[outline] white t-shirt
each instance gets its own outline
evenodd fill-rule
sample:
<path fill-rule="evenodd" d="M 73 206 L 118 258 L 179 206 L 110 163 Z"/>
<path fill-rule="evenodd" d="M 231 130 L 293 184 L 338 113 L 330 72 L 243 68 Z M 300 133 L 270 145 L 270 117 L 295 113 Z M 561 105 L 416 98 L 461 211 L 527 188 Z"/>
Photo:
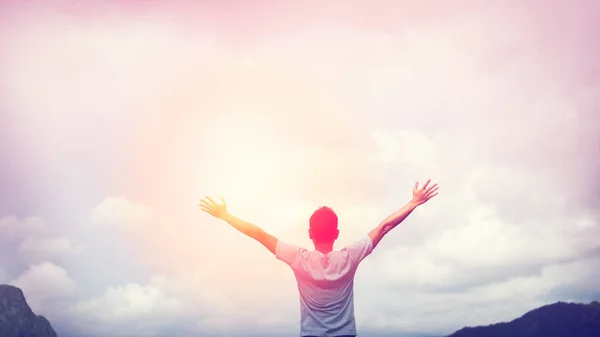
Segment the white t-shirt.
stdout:
<path fill-rule="evenodd" d="M 300 297 L 301 319 L 301 336 L 321 336 L 325 337 L 349 335 L 356 336 L 356 330 L 354 314 L 353 292 L 354 276 L 358 266 L 362 260 L 372 252 L 373 246 L 370 238 L 366 236 L 340 251 L 332 251 L 326 254 L 313 250 L 309 250 L 293 245 L 288 244 L 278 240 L 276 247 L 276 257 L 290 266 L 294 272 L 297 281 Z"/>

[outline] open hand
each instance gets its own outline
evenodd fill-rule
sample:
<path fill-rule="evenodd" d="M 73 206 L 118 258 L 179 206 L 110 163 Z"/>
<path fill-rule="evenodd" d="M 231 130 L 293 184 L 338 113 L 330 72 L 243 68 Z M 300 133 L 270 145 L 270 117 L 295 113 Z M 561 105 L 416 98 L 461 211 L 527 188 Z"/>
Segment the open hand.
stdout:
<path fill-rule="evenodd" d="M 211 198 L 207 196 L 206 199 L 202 199 L 200 206 L 203 211 L 215 217 L 220 218 L 227 214 L 227 210 L 225 200 L 220 196 L 221 203 L 217 203 Z"/>
<path fill-rule="evenodd" d="M 418 205 L 423 204 L 433 197 L 438 194 L 438 184 L 436 183 L 430 186 L 429 185 L 432 179 L 428 179 L 426 183 L 419 189 L 418 182 L 415 183 L 413 190 L 413 197 L 412 201 Z"/>

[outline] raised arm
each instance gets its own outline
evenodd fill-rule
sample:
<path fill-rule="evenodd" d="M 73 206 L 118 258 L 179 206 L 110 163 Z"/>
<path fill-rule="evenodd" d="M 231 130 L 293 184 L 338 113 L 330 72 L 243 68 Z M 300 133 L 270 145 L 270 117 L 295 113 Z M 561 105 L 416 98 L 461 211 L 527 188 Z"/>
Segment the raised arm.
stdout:
<path fill-rule="evenodd" d="M 269 234 L 254 224 L 247 222 L 232 215 L 228 212 L 225 201 L 221 196 L 221 203 L 217 203 L 211 197 L 206 197 L 206 199 L 201 200 L 200 206 L 203 211 L 217 218 L 224 220 L 236 229 L 246 235 L 258 241 L 274 254 L 277 242 L 277 238 Z"/>
<path fill-rule="evenodd" d="M 415 183 L 413 190 L 413 198 L 405 205 L 397 211 L 386 218 L 368 234 L 372 241 L 373 247 L 374 249 L 385 235 L 399 224 L 411 214 L 418 206 L 423 204 L 436 195 L 437 195 L 438 185 L 437 183 L 430 186 L 431 178 L 420 188 L 418 186 L 418 182 Z"/>

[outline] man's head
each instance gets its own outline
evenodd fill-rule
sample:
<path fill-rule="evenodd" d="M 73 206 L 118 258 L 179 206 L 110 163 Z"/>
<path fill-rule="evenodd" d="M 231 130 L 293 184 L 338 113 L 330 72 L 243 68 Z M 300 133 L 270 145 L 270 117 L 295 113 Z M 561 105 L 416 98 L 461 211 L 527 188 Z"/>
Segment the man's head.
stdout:
<path fill-rule="evenodd" d="M 334 211 L 328 207 L 321 207 L 315 211 L 310 218 L 310 222 L 309 235 L 311 240 L 315 243 L 325 244 L 332 243 L 337 239 L 339 234 L 338 225 L 338 218 Z"/>

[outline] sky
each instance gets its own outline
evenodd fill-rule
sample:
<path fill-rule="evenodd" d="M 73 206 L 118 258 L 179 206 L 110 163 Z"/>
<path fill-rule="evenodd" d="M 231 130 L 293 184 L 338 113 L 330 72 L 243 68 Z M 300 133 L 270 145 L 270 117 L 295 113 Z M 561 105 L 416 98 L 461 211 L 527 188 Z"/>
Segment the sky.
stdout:
<path fill-rule="evenodd" d="M 198 203 L 205 195 L 224 197 L 232 214 L 258 225 L 281 240 L 310 248 L 307 232 L 310 213 L 320 206 L 330 206 L 338 213 L 341 231 L 336 250 L 359 239 L 386 217 L 410 200 L 413 183 L 430 178 L 439 184 L 441 192 L 390 233 L 361 265 L 355 279 L 356 323 L 362 336 L 412 336 L 416 334 L 446 335 L 464 326 L 484 325 L 513 319 L 534 308 L 559 301 L 586 303 L 600 299 L 600 160 L 596 158 L 600 147 L 600 46 L 595 35 L 600 29 L 600 9 L 597 1 L 355 1 L 129 1 L 7 1 L 0 3 L 0 74 L 0 282 L 22 288 L 33 311 L 48 318 L 60 336 L 286 336 L 299 334 L 299 299 L 292 271 L 260 245 L 199 210 Z"/>

